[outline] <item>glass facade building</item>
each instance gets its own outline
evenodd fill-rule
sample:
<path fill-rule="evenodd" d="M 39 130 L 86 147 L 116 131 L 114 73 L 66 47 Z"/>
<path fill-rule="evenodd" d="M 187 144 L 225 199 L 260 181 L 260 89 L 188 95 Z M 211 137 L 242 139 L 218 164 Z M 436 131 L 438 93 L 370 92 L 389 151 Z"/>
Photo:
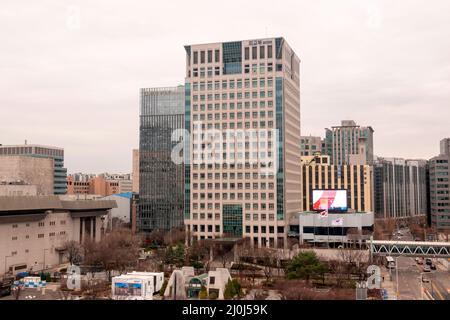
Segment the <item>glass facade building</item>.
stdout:
<path fill-rule="evenodd" d="M 148 233 L 157 230 L 169 230 L 183 225 L 184 177 L 184 170 L 182 162 L 174 161 L 171 155 L 182 156 L 175 151 L 183 149 L 179 147 L 183 137 L 176 130 L 185 128 L 185 120 L 184 116 L 185 108 L 185 90 L 184 86 L 165 88 L 146 88 L 140 90 L 140 120 L 139 165 L 139 208 L 136 223 L 138 232 Z"/>

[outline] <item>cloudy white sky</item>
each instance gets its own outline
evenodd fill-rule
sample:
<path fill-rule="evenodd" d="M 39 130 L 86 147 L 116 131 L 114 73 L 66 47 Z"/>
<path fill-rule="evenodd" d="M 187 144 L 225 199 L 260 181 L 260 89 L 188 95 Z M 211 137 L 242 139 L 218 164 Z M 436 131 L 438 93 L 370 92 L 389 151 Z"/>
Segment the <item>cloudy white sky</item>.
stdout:
<path fill-rule="evenodd" d="M 429 158 L 438 153 L 439 140 L 450 135 L 450 0 L 362 0 L 257 1 L 167 0 L 163 1 L 133 0 L 122 1 L 108 0 L 2 0 L 0 14 L 0 144 L 22 143 L 26 139 L 30 142 L 64 147 L 68 172 L 131 172 L 131 150 L 138 146 L 139 88 L 177 85 L 184 83 L 185 44 L 284 36 L 301 58 L 301 91 L 302 134 L 323 135 L 325 127 L 339 124 L 341 119 L 353 119 L 362 125 L 372 125 L 375 131 L 375 151 L 376 155 L 415 158 Z"/>

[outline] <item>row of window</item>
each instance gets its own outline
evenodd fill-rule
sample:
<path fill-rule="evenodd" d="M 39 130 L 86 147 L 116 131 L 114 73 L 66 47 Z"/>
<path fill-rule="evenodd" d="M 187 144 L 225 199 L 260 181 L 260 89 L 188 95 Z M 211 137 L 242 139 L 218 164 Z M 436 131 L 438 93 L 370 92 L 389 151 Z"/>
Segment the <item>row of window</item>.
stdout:
<path fill-rule="evenodd" d="M 220 60 L 220 50 L 218 49 L 213 50 L 194 51 L 193 54 L 193 64 L 198 64 L 213 63 L 213 56 L 214 58 L 214 62 L 219 64 Z M 213 55 L 214 52 L 214 57 Z"/>
<path fill-rule="evenodd" d="M 266 64 L 265 63 L 255 64 L 244 64 L 244 74 L 255 74 L 253 75 L 262 74 L 260 75 L 270 74 L 274 72 L 273 61 Z M 210 78 L 216 76 L 221 76 L 221 70 L 220 66 L 210 66 L 208 67 L 199 67 L 201 68 L 194 67 L 192 70 L 192 76 L 195 78 Z M 276 64 L 276 71 L 282 71 L 283 69 L 282 64 Z M 241 73 L 241 71 L 238 72 Z M 190 76 L 190 71 L 189 74 Z"/>
<path fill-rule="evenodd" d="M 274 121 L 254 121 L 252 122 L 234 122 L 226 123 L 228 122 L 218 123 L 195 123 L 191 126 L 193 130 L 200 130 L 198 129 L 206 130 L 206 129 L 210 130 L 214 129 L 218 130 L 223 129 L 221 130 L 230 129 L 256 129 L 263 128 L 261 129 L 270 128 L 270 129 L 274 128 Z"/>
<path fill-rule="evenodd" d="M 262 107 L 261 108 L 269 107 L 273 107 L 273 102 L 272 98 L 267 100 L 257 101 L 245 101 L 244 103 L 240 102 L 234 103 L 233 102 L 227 103 L 216 103 L 213 105 L 212 103 L 208 104 L 193 105 L 193 111 L 214 111 L 233 110 L 237 109 L 238 110 L 242 110 L 244 106 L 246 109 Z"/>
<path fill-rule="evenodd" d="M 273 214 L 259 213 L 252 213 L 254 214 L 247 213 L 245 216 L 245 220 L 248 221 L 275 221 L 275 215 Z M 192 213 L 192 219 L 195 220 L 221 220 L 221 214 L 219 213 Z"/>
<path fill-rule="evenodd" d="M 243 119 L 243 117 L 246 119 L 265 118 L 267 114 L 267 118 L 271 118 L 275 115 L 273 111 L 267 111 L 260 110 L 262 111 L 245 112 L 241 112 L 233 113 L 235 112 L 227 113 L 218 113 L 198 114 L 194 114 L 193 117 L 193 121 L 202 120 L 226 120 Z"/>
<path fill-rule="evenodd" d="M 234 80 L 234 79 L 229 80 L 201 82 L 192 82 L 192 90 L 195 91 L 215 90 L 226 89 L 233 89 L 237 88 L 240 89 L 244 86 L 246 88 L 258 88 L 258 83 L 260 87 L 266 87 L 266 83 L 269 88 L 273 87 L 273 78 L 269 77 L 270 78 L 256 78 L 238 79 Z"/>
<path fill-rule="evenodd" d="M 264 203 L 260 204 L 256 203 L 251 204 L 246 202 L 245 206 L 245 210 L 274 210 L 275 208 L 273 203 L 268 203 L 270 204 Z M 212 210 L 212 208 L 213 204 L 211 203 L 205 204 L 207 203 L 193 203 L 193 209 L 195 210 L 199 209 L 202 210 L 209 209 L 207 210 Z M 222 199 L 224 200 L 228 200 L 228 196 L 227 192 L 222 194 Z M 235 200 L 237 196 L 233 193 L 232 192 L 230 195 L 230 200 Z M 215 210 L 220 210 L 220 203 L 216 203 L 215 206 Z M 274 200 L 274 198 L 270 198 L 268 199 Z M 239 195 L 238 193 L 238 199 L 239 197 L 240 193 Z M 216 199 L 219 200 L 221 199 Z"/>
<path fill-rule="evenodd" d="M 51 226 L 56 226 L 56 221 L 50 221 L 49 224 Z M 39 222 L 38 225 L 39 227 L 43 227 L 45 226 L 45 222 Z M 12 228 L 15 229 L 19 227 L 19 224 L 12 224 Z M 64 225 L 66 224 L 66 220 L 61 220 L 60 223 L 60 225 Z M 25 225 L 26 227 L 30 227 L 31 225 L 30 223 L 26 223 Z"/>
<path fill-rule="evenodd" d="M 244 50 L 244 59 L 247 60 L 257 60 L 259 55 L 259 59 L 271 59 L 273 56 L 273 46 L 271 45 L 261 45 L 259 46 L 245 47 Z M 258 52 L 259 50 L 259 54 L 258 56 Z M 251 51 L 251 56 L 250 54 Z"/>
<path fill-rule="evenodd" d="M 49 232 L 49 237 L 53 237 L 56 236 L 57 233 L 55 232 L 51 232 L 50 234 Z M 38 234 L 37 237 L 39 239 L 44 238 L 45 236 L 45 234 Z M 66 235 L 66 231 L 61 231 L 57 234 L 62 235 Z M 18 240 L 18 236 L 13 236 L 12 239 L 12 241 L 16 241 Z M 30 236 L 26 234 L 25 239 L 30 239 Z"/>
<path fill-rule="evenodd" d="M 239 179 L 240 181 L 244 176 L 246 180 L 252 177 L 254 179 L 258 179 L 262 177 L 257 173 L 236 173 L 230 172 L 232 173 L 221 173 L 223 174 L 218 173 L 212 174 L 214 173 L 193 173 L 192 178 L 194 180 L 205 180 L 206 178 L 210 180 L 220 180 L 221 178 L 227 180 Z M 266 189 L 266 183 L 262 182 L 259 186 L 260 189 Z M 274 183 L 268 183 L 268 189 L 274 189 Z M 254 189 L 258 189 L 258 183 L 253 184 Z M 246 183 L 245 186 L 248 190 L 251 183 Z M 238 187 L 242 186 L 241 182 Z M 264 175 L 263 178 L 267 178 Z M 272 178 L 274 177 L 272 174 Z"/>
<path fill-rule="evenodd" d="M 203 163 L 199 164 L 194 164 L 191 166 L 193 170 L 206 170 L 204 169 L 212 170 L 213 168 L 216 170 L 221 170 L 219 169 L 228 170 L 241 170 L 245 168 L 247 170 L 252 168 L 253 170 L 266 169 L 267 167 L 266 163 L 260 162 L 251 164 L 248 162 L 244 163 L 246 164 L 240 163 L 235 164 L 233 163 L 229 164 L 227 163 L 223 163 L 207 164 Z M 260 178 L 263 177 L 273 178 L 275 174 L 271 173 L 266 174 L 268 175 L 260 175 Z"/>
<path fill-rule="evenodd" d="M 245 200 L 250 200 L 252 199 L 258 201 L 256 200 L 262 199 L 260 200 L 265 200 L 269 199 L 270 200 L 274 200 L 274 195 L 270 192 L 267 197 L 266 193 L 261 193 L 260 197 L 258 193 L 254 193 L 252 198 L 251 193 L 247 193 L 244 195 L 243 193 L 239 193 L 238 192 L 237 197 L 239 200 L 243 200 L 245 197 Z M 203 200 L 207 198 L 210 200 L 215 199 L 220 201 L 221 197 L 220 193 L 216 193 L 215 192 L 214 197 L 212 193 L 208 193 L 208 194 L 203 193 L 197 194 L 199 193 L 193 193 L 193 199 L 195 200 L 199 199 Z M 230 198 L 232 198 L 231 194 L 230 193 Z M 222 188 L 225 189 L 227 188 Z"/>
<path fill-rule="evenodd" d="M 255 91 L 251 92 L 247 91 L 243 93 L 244 92 L 234 92 L 218 94 L 197 95 L 193 95 L 193 102 L 203 101 L 207 101 L 231 100 L 252 99 L 256 99 L 260 98 L 262 99 L 269 98 L 273 98 L 273 91 L 269 90 L 270 91 Z"/>

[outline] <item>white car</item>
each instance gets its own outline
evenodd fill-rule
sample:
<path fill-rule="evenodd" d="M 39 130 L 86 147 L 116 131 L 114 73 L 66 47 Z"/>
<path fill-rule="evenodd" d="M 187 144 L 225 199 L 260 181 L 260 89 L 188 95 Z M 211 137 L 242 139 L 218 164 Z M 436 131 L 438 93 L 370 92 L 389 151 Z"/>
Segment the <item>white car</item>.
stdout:
<path fill-rule="evenodd" d="M 429 265 L 424 265 L 423 270 L 423 272 L 431 272 L 431 269 Z"/>

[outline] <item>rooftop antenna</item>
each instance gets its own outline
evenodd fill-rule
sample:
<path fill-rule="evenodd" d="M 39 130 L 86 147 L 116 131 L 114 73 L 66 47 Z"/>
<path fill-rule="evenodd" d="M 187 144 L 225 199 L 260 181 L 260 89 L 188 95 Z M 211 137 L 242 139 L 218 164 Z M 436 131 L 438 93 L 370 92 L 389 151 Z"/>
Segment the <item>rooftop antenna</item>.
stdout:
<path fill-rule="evenodd" d="M 27 145 L 27 140 L 25 140 L 25 145 Z"/>

